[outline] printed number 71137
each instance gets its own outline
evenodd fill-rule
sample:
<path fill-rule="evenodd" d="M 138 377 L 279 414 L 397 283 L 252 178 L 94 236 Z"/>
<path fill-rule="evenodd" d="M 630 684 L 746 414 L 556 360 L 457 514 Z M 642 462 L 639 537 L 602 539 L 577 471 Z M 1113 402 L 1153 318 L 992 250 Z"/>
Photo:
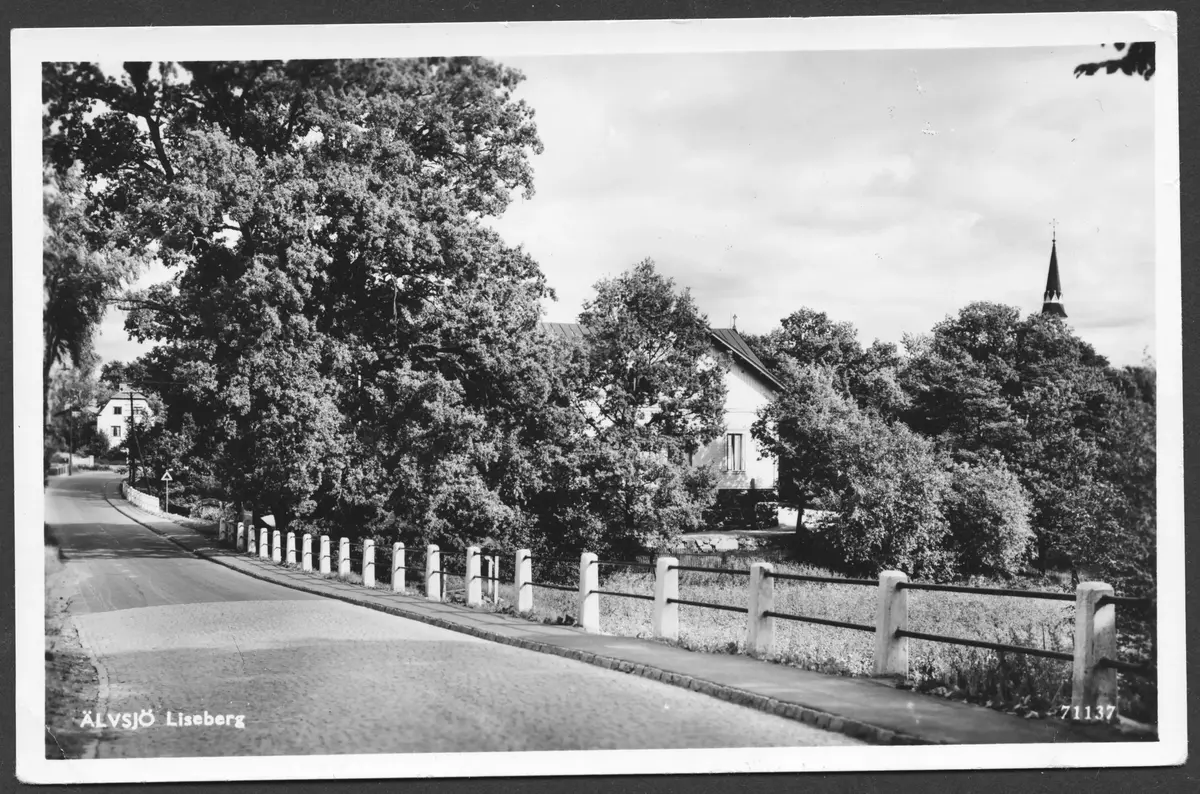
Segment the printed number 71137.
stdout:
<path fill-rule="evenodd" d="M 1060 719 L 1069 719 L 1077 721 L 1102 721 L 1107 722 L 1112 720 L 1115 714 L 1116 706 L 1112 705 L 1094 707 L 1088 706 L 1083 707 L 1075 706 L 1060 706 Z"/>

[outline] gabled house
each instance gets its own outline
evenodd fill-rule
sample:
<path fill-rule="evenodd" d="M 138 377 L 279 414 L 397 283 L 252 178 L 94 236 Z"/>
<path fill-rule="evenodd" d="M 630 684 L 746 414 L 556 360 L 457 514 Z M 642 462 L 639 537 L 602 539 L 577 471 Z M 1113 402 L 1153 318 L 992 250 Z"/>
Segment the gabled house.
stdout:
<path fill-rule="evenodd" d="M 145 394 L 132 389 L 125 384 L 121 384 L 119 390 L 110 397 L 95 413 L 96 431 L 108 438 L 110 444 L 115 447 L 124 441 L 124 437 L 128 433 L 131 421 L 140 426 L 153 422 L 153 413 Z"/>
<path fill-rule="evenodd" d="M 762 454 L 750 431 L 759 409 L 767 404 L 783 386 L 754 353 L 735 328 L 711 329 L 713 354 L 730 363 L 726 375 L 725 434 L 697 452 L 692 459 L 693 465 L 715 463 L 721 475 L 719 485 L 722 490 L 769 489 L 777 486 L 777 463 L 773 456 Z M 541 322 L 543 331 L 568 339 L 582 341 L 584 337 L 583 328 L 578 324 Z"/>

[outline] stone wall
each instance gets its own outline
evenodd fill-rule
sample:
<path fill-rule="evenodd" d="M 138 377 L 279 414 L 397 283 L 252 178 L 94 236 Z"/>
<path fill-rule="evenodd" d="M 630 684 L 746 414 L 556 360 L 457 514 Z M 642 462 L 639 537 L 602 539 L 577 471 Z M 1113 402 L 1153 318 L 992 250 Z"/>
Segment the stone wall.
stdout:
<path fill-rule="evenodd" d="M 764 546 L 768 539 L 756 537 L 725 534 L 715 534 L 711 535 L 691 535 L 680 538 L 671 548 L 672 552 L 699 554 L 745 550 L 756 550 Z"/>

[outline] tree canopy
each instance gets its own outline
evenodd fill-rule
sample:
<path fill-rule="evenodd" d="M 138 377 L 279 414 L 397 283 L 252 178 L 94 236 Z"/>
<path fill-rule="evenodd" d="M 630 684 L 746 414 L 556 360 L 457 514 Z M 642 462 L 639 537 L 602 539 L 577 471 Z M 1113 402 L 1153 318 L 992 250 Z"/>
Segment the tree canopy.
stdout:
<path fill-rule="evenodd" d="M 1113 74 L 1119 71 L 1126 75 L 1140 75 L 1146 80 L 1150 80 L 1156 69 L 1156 44 L 1152 42 L 1118 43 L 1113 44 L 1114 49 L 1125 54 L 1118 58 L 1081 64 L 1076 67 L 1074 73 L 1077 78 L 1084 75 L 1091 76 L 1103 70 L 1108 74 Z"/>
<path fill-rule="evenodd" d="M 48 64 L 44 75 L 47 148 L 52 161 L 62 172 L 78 163 L 91 186 L 89 208 L 115 246 L 153 254 L 173 271 L 171 281 L 126 297 L 129 333 L 141 341 L 161 342 L 143 363 L 154 379 L 166 383 L 167 429 L 191 427 L 196 458 L 211 460 L 237 498 L 269 505 L 285 521 L 312 513 L 318 500 L 338 501 L 345 473 L 371 467 L 360 458 L 380 429 L 370 424 L 384 395 L 409 390 L 415 380 L 435 380 L 481 411 L 500 397 L 482 377 L 482 362 L 521 333 L 532 333 L 545 282 L 533 261 L 480 224 L 481 216 L 503 211 L 513 190 L 533 191 L 528 157 L 541 149 L 528 106 L 511 98 L 520 73 L 483 59 L 219 63 L 126 63 L 122 75 L 105 75 L 93 64 Z"/>
<path fill-rule="evenodd" d="M 706 318 L 697 309 L 688 289 L 677 291 L 674 282 L 658 273 L 652 260 L 644 260 L 617 278 L 605 280 L 596 285 L 597 296 L 585 303 L 580 317 L 585 343 L 583 348 L 586 365 L 584 401 L 603 434 L 641 435 L 670 446 L 673 456 L 691 453 L 723 432 L 725 388 L 723 363 L 713 355 L 710 329 Z"/>
<path fill-rule="evenodd" d="M 86 184 L 80 168 L 72 166 L 59 173 L 47 165 L 43 169 L 43 388 L 44 410 L 49 411 L 47 399 L 52 369 L 57 365 L 66 365 L 89 373 L 97 363 L 93 347 L 94 336 L 109 304 L 117 295 L 122 285 L 136 269 L 137 260 L 107 242 L 104 232 L 89 217 Z"/>
<path fill-rule="evenodd" d="M 883 368 L 868 361 L 851 327 L 806 308 L 793 313 L 774 331 L 753 341 L 788 387 L 760 416 L 753 433 L 781 462 L 781 494 L 802 508 L 818 506 L 836 514 L 821 527 L 810 527 L 810 540 L 821 542 L 827 557 L 865 567 L 902 564 L 938 575 L 1016 573 L 1031 562 L 1043 569 L 1066 566 L 1080 574 L 1101 575 L 1138 593 L 1147 590 L 1153 581 L 1154 495 L 1154 375 L 1152 367 L 1114 369 L 1059 318 L 1036 314 L 1024 317 L 1013 307 L 979 301 L 936 324 L 930 333 L 905 338 L 905 355 L 882 356 Z M 888 398 L 880 400 L 860 384 L 882 372 Z"/>

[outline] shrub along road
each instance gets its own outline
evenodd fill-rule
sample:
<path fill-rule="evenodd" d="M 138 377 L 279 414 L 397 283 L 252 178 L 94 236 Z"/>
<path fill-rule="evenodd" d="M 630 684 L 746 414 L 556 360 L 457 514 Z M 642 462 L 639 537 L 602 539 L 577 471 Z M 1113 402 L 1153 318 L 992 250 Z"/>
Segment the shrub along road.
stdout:
<path fill-rule="evenodd" d="M 254 579 L 191 555 L 113 508 L 103 496 L 116 494 L 118 480 L 108 473 L 52 478 L 46 493 L 47 520 L 61 544 L 68 575 L 51 581 L 98 672 L 98 702 L 79 701 L 47 728 L 84 757 L 122 757 L 409 752 L 801 746 L 860 744 L 854 739 L 657 682 L 477 638 Z M 185 715 L 206 714 L 215 723 L 216 715 L 242 716 L 242 725 L 180 725 Z M 131 729 L 122 717 L 153 714 L 154 725 Z M 103 727 L 79 726 L 85 717 L 99 718 Z"/>

